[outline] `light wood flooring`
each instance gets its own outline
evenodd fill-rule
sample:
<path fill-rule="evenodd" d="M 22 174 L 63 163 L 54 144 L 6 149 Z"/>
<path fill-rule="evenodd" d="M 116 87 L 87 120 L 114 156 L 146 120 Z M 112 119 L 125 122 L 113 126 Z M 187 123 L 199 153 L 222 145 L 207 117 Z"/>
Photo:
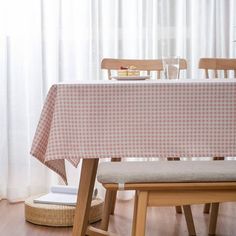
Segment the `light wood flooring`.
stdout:
<path fill-rule="evenodd" d="M 24 221 L 24 207 L 23 203 L 13 204 L 9 204 L 5 199 L 0 202 L 0 236 L 67 236 L 71 235 L 72 227 L 62 228 L 46 227 L 34 225 Z M 160 208 L 149 208 L 148 211 L 146 236 L 188 236 L 184 215 L 178 214 L 177 216 L 173 207 L 162 207 Z M 117 204 L 115 215 L 111 217 L 110 224 L 110 231 L 118 234 L 121 236 L 130 236 L 132 213 L 133 205 L 133 201 L 118 201 Z M 219 215 L 217 229 L 217 236 L 236 236 L 236 203 L 225 203 L 220 205 Z M 203 206 L 199 205 L 197 206 L 192 206 L 193 214 L 195 222 L 196 231 L 198 236 L 206 236 L 208 228 L 208 215 L 204 215 L 202 212 Z"/>

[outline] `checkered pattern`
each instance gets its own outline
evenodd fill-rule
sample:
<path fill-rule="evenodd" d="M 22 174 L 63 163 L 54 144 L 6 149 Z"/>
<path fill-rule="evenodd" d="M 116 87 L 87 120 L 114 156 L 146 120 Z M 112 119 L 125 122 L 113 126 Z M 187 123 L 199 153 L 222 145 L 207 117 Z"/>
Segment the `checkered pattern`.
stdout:
<path fill-rule="evenodd" d="M 66 180 L 64 161 L 66 159 L 76 166 L 81 158 L 134 157 L 180 157 L 225 156 L 236 156 L 236 83 L 139 83 L 101 84 L 61 84 L 52 86 L 47 97 L 32 145 L 31 154 L 62 176 Z"/>

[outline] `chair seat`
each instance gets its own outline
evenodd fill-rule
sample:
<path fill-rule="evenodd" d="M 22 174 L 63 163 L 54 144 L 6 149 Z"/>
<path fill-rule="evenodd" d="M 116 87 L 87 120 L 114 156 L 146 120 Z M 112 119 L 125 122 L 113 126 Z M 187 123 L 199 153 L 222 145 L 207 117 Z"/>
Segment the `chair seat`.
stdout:
<path fill-rule="evenodd" d="M 104 184 L 109 183 L 115 183 L 119 184 L 130 183 L 139 183 L 154 182 L 158 183 L 179 182 L 184 182 L 188 183 L 197 182 L 219 182 L 236 181 L 236 161 L 183 161 L 177 162 L 159 161 L 135 162 L 103 162 L 99 164 L 98 173 L 97 177 L 98 181 Z"/>

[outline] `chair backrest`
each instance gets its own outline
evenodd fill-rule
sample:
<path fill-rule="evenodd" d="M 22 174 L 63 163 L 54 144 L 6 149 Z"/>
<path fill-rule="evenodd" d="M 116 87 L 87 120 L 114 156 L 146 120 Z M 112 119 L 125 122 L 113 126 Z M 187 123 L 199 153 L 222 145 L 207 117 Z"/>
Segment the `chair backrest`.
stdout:
<path fill-rule="evenodd" d="M 209 78 L 209 70 L 213 70 L 215 79 L 216 78 L 219 78 L 219 71 L 224 71 L 224 77 L 227 78 L 228 76 L 228 71 L 233 70 L 234 72 L 234 78 L 236 78 L 236 59 L 222 58 L 200 58 L 199 63 L 199 69 L 204 69 L 206 78 Z"/>
<path fill-rule="evenodd" d="M 160 79 L 161 77 L 161 72 L 163 69 L 162 59 L 120 59 L 108 58 L 104 58 L 101 63 L 101 68 L 103 69 L 107 69 L 108 71 L 108 76 L 110 80 L 111 78 L 111 70 L 118 70 L 122 67 L 124 67 L 135 66 L 137 70 L 143 71 L 147 71 L 147 73 L 149 76 L 151 71 L 156 71 L 157 73 L 157 78 Z M 180 70 L 184 70 L 187 69 L 187 61 L 184 59 L 180 59 Z"/>

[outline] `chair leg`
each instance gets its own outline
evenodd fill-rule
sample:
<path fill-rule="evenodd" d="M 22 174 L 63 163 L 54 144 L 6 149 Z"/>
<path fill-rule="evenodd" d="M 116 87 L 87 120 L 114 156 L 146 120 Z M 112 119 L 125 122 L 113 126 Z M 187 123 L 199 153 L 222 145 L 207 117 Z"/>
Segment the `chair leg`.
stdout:
<path fill-rule="evenodd" d="M 223 157 L 215 157 L 212 159 L 216 161 L 219 160 L 225 160 L 225 158 Z"/>
<path fill-rule="evenodd" d="M 135 236 L 143 236 L 145 235 L 146 219 L 147 210 L 148 192 L 146 191 L 140 191 L 138 195 L 137 206 L 137 214 L 135 232 Z"/>
<path fill-rule="evenodd" d="M 136 230 L 137 216 L 137 209 L 138 193 L 136 189 L 135 193 L 134 202 L 133 216 L 132 227 L 132 231 L 131 235 L 134 236 L 135 236 L 136 231 L 134 230 Z"/>
<path fill-rule="evenodd" d="M 186 221 L 188 230 L 190 236 L 195 236 L 196 234 L 194 223 L 192 214 L 191 207 L 190 205 L 184 205 L 183 208 Z"/>
<path fill-rule="evenodd" d="M 202 211 L 206 214 L 209 214 L 211 206 L 211 204 L 210 203 L 206 203 L 204 206 L 204 210 Z"/>
<path fill-rule="evenodd" d="M 170 161 L 180 161 L 180 157 L 168 157 L 167 160 Z"/>
<path fill-rule="evenodd" d="M 208 203 L 204 205 L 204 210 L 202 211 L 206 214 L 209 214 L 211 206 L 211 205 L 212 204 Z M 213 157 L 213 160 L 216 161 L 221 160 L 225 160 L 225 158 L 223 157 Z"/>
<path fill-rule="evenodd" d="M 181 214 L 182 214 L 182 210 L 181 206 L 176 206 L 175 209 L 176 209 L 176 213 Z"/>
<path fill-rule="evenodd" d="M 116 201 L 117 191 L 113 191 L 111 195 L 111 200 L 112 198 L 110 205 L 111 205 L 110 210 L 110 214 L 112 215 L 114 214 Z M 120 162 L 121 160 L 122 159 L 118 157 L 116 158 L 111 158 L 111 162 Z"/>
<path fill-rule="evenodd" d="M 209 235 L 215 235 L 216 230 L 217 220 L 219 208 L 219 203 L 212 203 L 210 218 L 209 229 Z"/>
<path fill-rule="evenodd" d="M 112 197 L 113 191 L 109 190 L 106 190 L 106 193 L 104 203 L 102 216 L 102 220 L 100 225 L 100 229 L 107 231 L 108 230 L 109 220 L 111 209 Z"/>

